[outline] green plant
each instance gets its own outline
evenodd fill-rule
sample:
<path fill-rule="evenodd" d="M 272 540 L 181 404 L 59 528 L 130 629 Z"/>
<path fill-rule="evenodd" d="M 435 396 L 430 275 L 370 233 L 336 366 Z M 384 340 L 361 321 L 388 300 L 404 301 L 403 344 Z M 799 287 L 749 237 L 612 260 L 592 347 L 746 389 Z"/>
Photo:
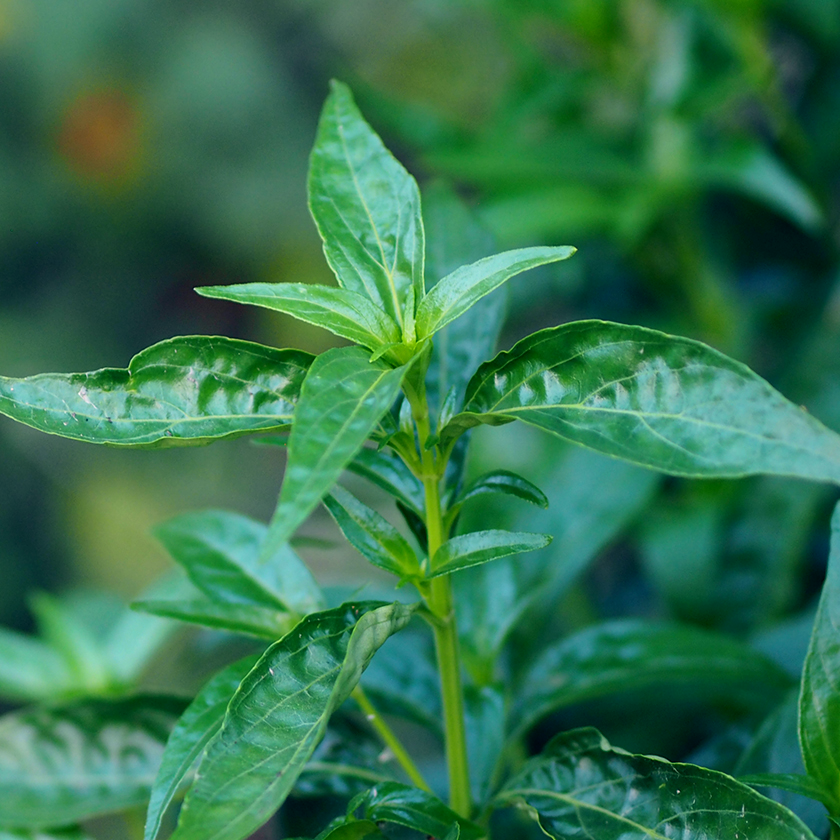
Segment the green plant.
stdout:
<path fill-rule="evenodd" d="M 799 730 L 805 774 L 752 772 L 740 780 L 714 769 L 623 752 L 590 727 L 561 733 L 529 759 L 527 735 L 556 710 L 629 688 L 685 683 L 753 714 L 789 715 L 791 680 L 777 665 L 745 643 L 685 625 L 622 621 L 598 625 L 546 644 L 531 623 L 555 589 L 517 584 L 522 554 L 547 546 L 549 535 L 494 529 L 457 533 L 460 513 L 490 495 L 546 506 L 546 496 L 525 478 L 501 469 L 464 481 L 469 430 L 521 421 L 593 450 L 671 475 L 706 479 L 771 474 L 840 484 L 840 438 L 745 367 L 701 343 L 640 327 L 586 320 L 539 331 L 491 359 L 504 308 L 494 290 L 520 271 L 572 256 L 573 247 L 524 248 L 452 267 L 487 252 L 486 240 L 454 197 L 439 190 L 430 202 L 436 236 L 427 258 L 418 186 L 361 118 L 346 87 L 335 83 L 322 115 L 310 166 L 310 206 L 340 287 L 258 284 L 201 288 L 200 294 L 285 311 L 355 343 L 316 356 L 220 337 L 178 337 L 146 349 L 126 369 L 0 380 L 0 412 L 43 431 L 83 441 L 133 447 L 199 444 L 245 434 L 289 432 L 264 439 L 287 447 L 288 461 L 275 514 L 267 526 L 237 514 L 211 511 L 181 515 L 159 527 L 157 535 L 190 580 L 134 605 L 140 610 L 271 641 L 267 648 L 229 665 L 212 677 L 187 708 L 172 698 L 126 694 L 141 664 L 164 636 L 158 625 L 117 623 L 103 642 L 72 608 L 44 599 L 38 608 L 45 641 L 0 634 L 0 689 L 16 699 L 41 702 L 0 719 L 0 837 L 83 836 L 67 826 L 104 812 L 128 808 L 149 797 L 145 840 L 158 836 L 172 801 L 186 790 L 173 838 L 227 840 L 248 837 L 291 796 L 329 795 L 345 802 L 340 814 L 312 830 L 332 839 L 390 836 L 395 826 L 448 840 L 525 832 L 535 820 L 549 837 L 814 838 L 794 813 L 746 784 L 803 793 L 823 803 L 840 838 L 840 702 L 835 612 L 840 601 L 840 519 L 835 518 L 830 564 L 799 692 Z M 373 564 L 396 578 L 404 599 L 333 601 L 316 583 L 289 543 L 298 527 L 322 501 L 350 543 Z M 440 800 L 390 722 L 399 715 L 443 736 L 449 804 Z M 403 531 L 336 482 L 349 469 L 392 495 L 407 525 Z M 148 640 L 131 664 L 118 657 L 128 631 Z M 423 623 L 435 642 L 432 668 Z M 517 632 L 517 657 L 505 655 Z M 371 725 L 360 729 L 354 707 Z M 423 277 L 440 278 L 427 292 Z"/>

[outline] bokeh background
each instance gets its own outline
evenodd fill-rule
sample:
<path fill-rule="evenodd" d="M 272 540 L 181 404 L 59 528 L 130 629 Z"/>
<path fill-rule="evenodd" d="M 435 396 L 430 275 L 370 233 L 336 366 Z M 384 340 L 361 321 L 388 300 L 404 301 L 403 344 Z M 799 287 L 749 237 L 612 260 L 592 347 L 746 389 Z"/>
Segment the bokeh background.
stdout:
<path fill-rule="evenodd" d="M 423 186 L 441 178 L 453 185 L 504 248 L 535 244 L 575 244 L 575 259 L 512 280 L 507 344 L 535 329 L 586 316 L 638 323 L 701 339 L 747 363 L 833 428 L 840 430 L 840 228 L 840 6 L 833 0 L 356 0 L 0 0 L 0 371 L 8 376 L 124 365 L 140 349 L 174 334 L 217 333 L 318 352 L 330 345 L 328 334 L 266 311 L 198 298 L 193 286 L 256 281 L 332 282 L 306 207 L 305 172 L 317 119 L 331 76 L 351 84 L 362 112 Z M 767 633 L 767 648 L 798 666 L 827 552 L 827 517 L 837 494 L 793 481 L 687 482 L 666 480 L 507 426 L 477 435 L 474 469 L 506 466 L 542 484 L 554 504 L 538 517 L 488 508 L 473 514 L 559 534 L 540 562 L 568 567 L 559 583 L 567 628 L 607 615 L 672 616 L 745 635 Z M 29 630 L 28 592 L 93 586 L 129 599 L 169 567 L 149 531 L 155 523 L 184 510 L 217 505 L 267 519 L 276 501 L 282 457 L 241 440 L 193 450 L 127 453 L 48 438 L 0 420 L 0 624 Z M 344 580 L 358 569 L 341 548 L 315 560 L 321 574 Z"/>

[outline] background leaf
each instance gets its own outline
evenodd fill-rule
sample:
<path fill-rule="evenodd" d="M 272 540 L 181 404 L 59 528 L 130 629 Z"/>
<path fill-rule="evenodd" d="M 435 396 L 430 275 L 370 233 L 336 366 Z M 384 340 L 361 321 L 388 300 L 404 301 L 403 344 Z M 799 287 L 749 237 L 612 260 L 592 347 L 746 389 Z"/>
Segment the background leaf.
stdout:
<path fill-rule="evenodd" d="M 105 369 L 91 373 L 69 374 L 43 374 L 21 379 L 0 377 L 0 413 L 43 432 L 89 442 L 121 446 L 146 447 L 197 444 L 253 432 L 278 429 L 289 425 L 301 385 L 312 357 L 297 350 L 278 350 L 235 339 L 199 336 L 175 338 L 158 343 L 133 357 L 127 369 Z"/>

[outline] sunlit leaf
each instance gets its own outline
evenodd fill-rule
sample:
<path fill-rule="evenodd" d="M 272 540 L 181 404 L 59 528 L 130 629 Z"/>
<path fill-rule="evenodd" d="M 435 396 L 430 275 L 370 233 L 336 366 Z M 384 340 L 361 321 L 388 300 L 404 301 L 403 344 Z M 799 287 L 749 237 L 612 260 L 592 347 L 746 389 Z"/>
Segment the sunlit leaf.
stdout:
<path fill-rule="evenodd" d="M 723 773 L 687 764 L 672 764 L 660 758 L 633 755 L 612 747 L 595 729 L 580 729 L 555 737 L 544 751 L 504 786 L 496 800 L 498 805 L 524 805 L 548 836 L 562 840 L 593 838 L 604 840 L 703 840 L 710 838 L 738 838 L 742 840 L 817 840 L 807 827 L 791 812 Z"/>
<path fill-rule="evenodd" d="M 89 442 L 122 446 L 147 447 L 208 443 L 212 440 L 285 427 L 291 423 L 295 403 L 312 356 L 297 350 L 278 350 L 225 337 L 177 337 L 157 344 L 134 356 L 127 369 L 105 369 L 90 373 L 70 374 L 43 374 L 21 379 L 0 377 L 0 413 L 44 432 Z"/>
<path fill-rule="evenodd" d="M 391 634 L 405 626 L 416 607 L 404 605 L 351 604 L 307 617 L 287 636 L 269 648 L 243 682 L 231 701 L 222 728 L 206 749 L 198 769 L 196 780 L 186 797 L 173 840 L 242 840 L 266 821 L 283 802 L 324 733 L 331 715 L 351 693 L 372 656 Z"/>
<path fill-rule="evenodd" d="M 469 533 L 451 538 L 441 545 L 432 559 L 429 577 L 436 577 L 510 555 L 544 548 L 552 541 L 549 535 L 491 529 Z"/>
<path fill-rule="evenodd" d="M 60 696 L 75 686 L 75 681 L 68 663 L 55 649 L 40 640 L 16 631 L 0 627 L 0 696 L 8 700 L 23 701 L 53 698 Z"/>

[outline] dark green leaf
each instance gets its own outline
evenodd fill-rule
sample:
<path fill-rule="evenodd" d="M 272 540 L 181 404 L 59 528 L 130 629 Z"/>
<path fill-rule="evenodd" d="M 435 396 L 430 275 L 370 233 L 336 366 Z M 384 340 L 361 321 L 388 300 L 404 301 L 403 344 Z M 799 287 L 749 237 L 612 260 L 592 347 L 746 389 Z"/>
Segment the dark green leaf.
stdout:
<path fill-rule="evenodd" d="M 827 793 L 816 780 L 809 776 L 802 774 L 761 773 L 739 776 L 739 781 L 753 787 L 772 788 L 810 798 L 819 801 L 827 799 L 826 806 L 836 814 L 840 805 L 838 800 L 827 797 Z"/>
<path fill-rule="evenodd" d="M 122 446 L 149 447 L 206 443 L 218 439 L 289 426 L 300 388 L 312 356 L 297 350 L 278 350 L 225 337 L 175 337 L 146 349 L 131 360 L 128 369 L 108 369 L 82 374 L 43 374 L 21 379 L 0 377 L 0 413 L 41 431 L 88 442 Z"/>
<path fill-rule="evenodd" d="M 223 669 L 206 683 L 175 725 L 168 739 L 150 795 L 144 836 L 145 840 L 154 840 L 160 829 L 161 821 L 167 808 L 204 748 L 221 727 L 228 704 L 242 680 L 257 662 L 258 656 L 249 656 Z"/>
<path fill-rule="evenodd" d="M 516 497 L 544 509 L 548 507 L 549 503 L 548 499 L 538 487 L 523 477 L 506 470 L 495 470 L 482 475 L 470 483 L 456 501 L 459 505 L 469 500 L 483 495 L 499 493 Z"/>
<path fill-rule="evenodd" d="M 242 683 L 231 702 L 221 730 L 209 744 L 199 766 L 196 779 L 185 800 L 173 840 L 241 840 L 265 822 L 283 802 L 324 733 L 331 714 L 347 699 L 374 653 L 390 635 L 405 626 L 416 607 L 403 605 L 351 604 L 308 616 L 286 637 L 270 647 Z"/>
<path fill-rule="evenodd" d="M 15 631 L 0 628 L 0 697 L 15 701 L 26 701 L 53 698 L 61 696 L 75 687 L 76 683 L 68 663 L 55 649 L 39 640 Z"/>
<path fill-rule="evenodd" d="M 498 558 L 543 548 L 551 542 L 550 535 L 498 530 L 484 530 L 453 537 L 441 545 L 432 559 L 428 577 L 435 577 L 484 563 Z"/>
<path fill-rule="evenodd" d="M 154 533 L 175 560 L 182 565 L 193 583 L 212 600 L 221 603 L 253 604 L 273 610 L 304 614 L 323 608 L 323 599 L 318 586 L 304 564 L 287 544 L 280 545 L 272 556 L 260 561 L 260 551 L 268 530 L 263 524 L 244 516 L 227 511 L 210 510 L 180 515 L 156 527 Z"/>
<path fill-rule="evenodd" d="M 362 348 L 348 347 L 328 350 L 315 360 L 303 385 L 288 446 L 288 462 L 278 503 L 259 560 L 264 561 L 283 544 L 287 543 L 296 529 L 332 487 L 397 397 L 406 368 L 392 369 L 382 361 L 371 363 Z"/>
<path fill-rule="evenodd" d="M 386 451 L 367 448 L 362 448 L 347 466 L 349 471 L 366 478 L 399 500 L 418 515 L 422 515 L 425 506 L 423 485 L 400 458 Z"/>
<path fill-rule="evenodd" d="M 287 313 L 301 320 L 324 328 L 335 334 L 372 349 L 399 342 L 401 337 L 396 322 L 366 296 L 346 289 L 313 284 L 293 283 L 247 283 L 230 286 L 199 287 L 196 291 L 205 297 L 216 298 L 257 305 L 273 310 Z"/>
<path fill-rule="evenodd" d="M 609 622 L 582 630 L 563 640 L 547 647 L 521 679 L 523 688 L 512 715 L 520 731 L 527 729 L 548 713 L 560 707 L 597 697 L 651 685 L 696 684 L 698 692 L 711 692 L 731 703 L 738 702 L 754 707 L 759 703 L 772 704 L 790 687 L 790 679 L 781 669 L 763 655 L 740 642 L 720 634 L 688 626 L 626 619 Z"/>
<path fill-rule="evenodd" d="M 311 155 L 308 182 L 309 206 L 324 243 L 325 254 L 342 287 L 366 296 L 389 315 L 400 327 L 407 341 L 413 341 L 414 305 L 423 297 L 424 239 L 419 190 L 414 180 L 388 151 L 360 114 L 347 87 L 334 81 L 322 112 L 315 144 Z"/>
<path fill-rule="evenodd" d="M 450 442 L 461 432 L 479 423 L 496 424 L 518 419 L 604 453 L 671 474 L 701 477 L 730 477 L 761 473 L 781 474 L 826 481 L 840 482 L 840 437 L 786 399 L 745 366 L 696 341 L 669 336 L 653 330 L 595 321 L 580 321 L 536 333 L 481 367 L 469 384 L 464 412 L 456 416 L 444 431 L 443 440 Z"/>
<path fill-rule="evenodd" d="M 472 795 L 475 802 L 481 804 L 486 801 L 494 782 L 494 772 L 503 755 L 506 733 L 506 700 L 502 685 L 485 686 L 479 687 L 469 685 L 465 686 L 465 723 Z"/>
<path fill-rule="evenodd" d="M 428 338 L 463 314 L 482 298 L 516 275 L 530 268 L 565 259 L 574 254 L 576 249 L 568 246 L 556 247 L 534 247 L 509 251 L 487 257 L 469 265 L 462 266 L 440 280 L 420 302 L 417 308 L 417 333 L 420 338 Z"/>
<path fill-rule="evenodd" d="M 547 835 L 558 840 L 575 840 L 596 837 L 600 840 L 705 840 L 709 838 L 739 838 L 743 840 L 817 840 L 807 827 L 788 810 L 723 773 L 687 764 L 671 764 L 663 759 L 629 754 L 612 746 L 594 729 L 580 729 L 555 737 L 541 756 L 533 760 L 505 786 L 496 799 L 499 805 L 525 805 Z"/>
<path fill-rule="evenodd" d="M 145 804 L 171 727 L 185 705 L 179 700 L 156 697 L 137 697 L 119 701 L 88 700 L 64 706 L 26 709 L 0 717 L 0 827 L 43 828 L 68 824 L 108 812 Z"/>
<path fill-rule="evenodd" d="M 374 840 L 385 836 L 373 821 L 352 819 L 347 821 L 340 822 L 336 821 L 322 832 L 318 834 L 315 840 Z"/>
<path fill-rule="evenodd" d="M 827 574 L 820 599 L 810 643 L 803 668 L 799 706 L 799 738 L 806 771 L 833 797 L 840 798 L 840 693 L 836 690 L 840 677 L 840 504 L 837 504 L 831 522 L 831 543 Z"/>
<path fill-rule="evenodd" d="M 373 564 L 401 578 L 420 576 L 419 562 L 414 551 L 402 535 L 380 514 L 361 502 L 339 485 L 336 485 L 330 494 L 324 498 L 324 504 L 350 543 Z"/>

